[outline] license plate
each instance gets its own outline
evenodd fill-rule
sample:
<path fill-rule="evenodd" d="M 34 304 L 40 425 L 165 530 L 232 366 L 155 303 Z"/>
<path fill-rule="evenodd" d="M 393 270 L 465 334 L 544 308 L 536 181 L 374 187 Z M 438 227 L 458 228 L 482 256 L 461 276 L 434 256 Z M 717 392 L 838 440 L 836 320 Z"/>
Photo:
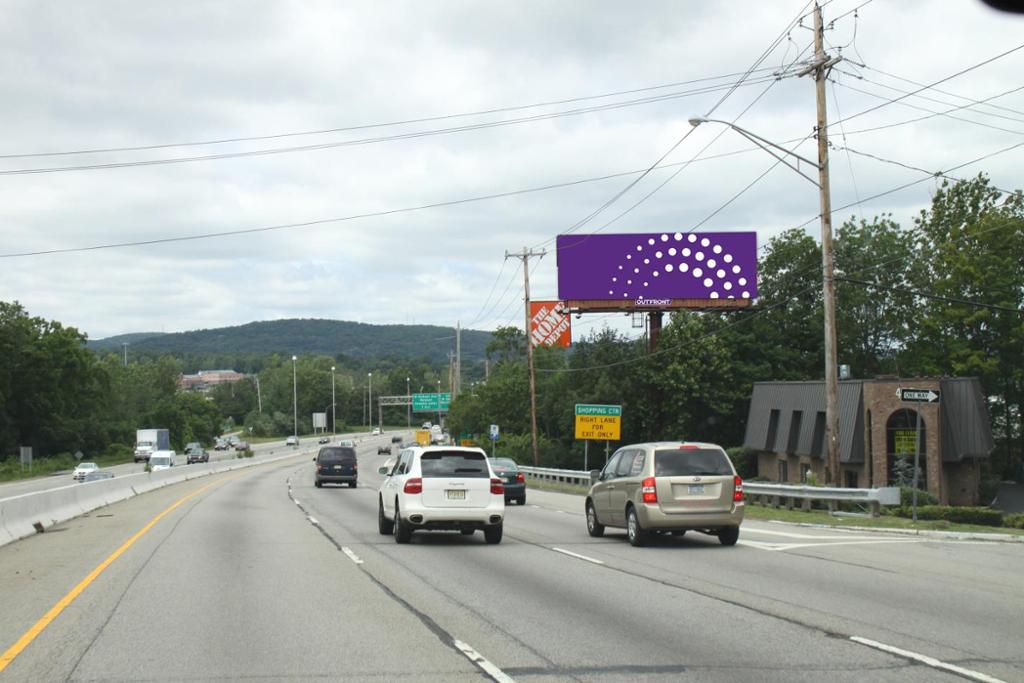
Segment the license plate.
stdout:
<path fill-rule="evenodd" d="M 688 490 L 690 494 L 704 494 L 704 484 L 690 484 Z"/>
<path fill-rule="evenodd" d="M 334 465 L 333 468 L 335 470 L 341 470 L 343 466 L 339 465 Z"/>
<path fill-rule="evenodd" d="M 466 490 L 446 490 L 448 500 L 464 500 L 466 497 Z"/>

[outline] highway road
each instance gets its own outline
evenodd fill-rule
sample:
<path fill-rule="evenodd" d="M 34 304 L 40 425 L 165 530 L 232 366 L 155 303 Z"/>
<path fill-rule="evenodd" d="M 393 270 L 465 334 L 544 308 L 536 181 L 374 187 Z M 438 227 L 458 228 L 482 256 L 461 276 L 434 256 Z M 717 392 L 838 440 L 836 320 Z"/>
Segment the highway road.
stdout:
<path fill-rule="evenodd" d="M 70 472 L 62 474 L 57 474 L 14 481 L 0 484 L 0 499 L 57 488 L 75 484 Z M 283 440 L 253 445 L 254 458 L 268 457 L 285 453 L 287 448 Z M 128 463 L 101 468 L 119 476 L 144 472 L 145 463 Z M 211 462 L 236 458 L 237 454 L 235 450 L 216 451 L 211 448 L 207 451 Z M 336 439 L 347 438 L 367 438 L 369 433 L 338 434 Z M 179 453 L 175 465 L 186 466 L 187 458 L 183 453 Z M 316 439 L 311 437 L 305 440 L 316 444 Z"/>
<path fill-rule="evenodd" d="M 649 548 L 633 548 L 615 530 L 598 540 L 586 535 L 579 496 L 530 490 L 526 507 L 509 507 L 503 543 L 489 546 L 480 534 L 416 533 L 411 544 L 399 546 L 376 530 L 377 446 L 386 436 L 366 439 L 360 448 L 360 488 L 314 488 L 310 444 L 293 459 L 181 483 L 110 506 L 39 535 L 0 548 L 0 587 L 4 608 L 0 628 L 0 680 L 167 680 L 654 681 L 883 681 L 1024 680 L 1021 615 L 1024 611 L 1024 544 L 927 539 L 751 522 L 744 525 L 739 546 L 727 548 L 700 534 L 665 539 Z"/>

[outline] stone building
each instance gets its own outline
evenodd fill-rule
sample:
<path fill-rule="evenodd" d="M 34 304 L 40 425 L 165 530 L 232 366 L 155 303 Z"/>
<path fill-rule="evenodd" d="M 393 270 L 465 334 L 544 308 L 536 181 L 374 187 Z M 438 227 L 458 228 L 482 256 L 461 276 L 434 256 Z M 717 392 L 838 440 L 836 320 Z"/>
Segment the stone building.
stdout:
<path fill-rule="evenodd" d="M 840 461 L 839 484 L 846 487 L 894 486 L 913 475 L 918 412 L 920 416 L 919 488 L 929 491 L 944 504 L 977 505 L 981 463 L 994 448 L 982 387 L 976 378 L 880 378 L 869 380 L 843 380 L 839 382 L 838 409 Z M 805 482 L 809 472 L 824 483 L 825 455 L 825 390 L 823 381 L 789 382 L 755 382 L 743 446 L 758 451 L 758 475 L 774 482 Z M 905 401 L 899 397 L 900 388 L 934 392 L 938 397 L 931 402 Z"/>

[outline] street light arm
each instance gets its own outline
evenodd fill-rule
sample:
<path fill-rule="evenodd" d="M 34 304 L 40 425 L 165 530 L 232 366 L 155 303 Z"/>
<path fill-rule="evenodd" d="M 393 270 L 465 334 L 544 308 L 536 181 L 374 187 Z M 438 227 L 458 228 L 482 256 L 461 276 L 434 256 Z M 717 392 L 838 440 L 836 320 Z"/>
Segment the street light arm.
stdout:
<path fill-rule="evenodd" d="M 798 167 L 787 161 L 771 149 L 778 150 L 784 154 L 795 158 L 820 171 L 820 165 L 809 159 L 758 135 L 740 126 L 724 120 L 699 117 L 689 118 L 689 123 L 694 127 L 706 122 L 720 123 L 734 130 L 808 180 L 816 186 L 820 187 L 819 182 L 801 171 Z"/>

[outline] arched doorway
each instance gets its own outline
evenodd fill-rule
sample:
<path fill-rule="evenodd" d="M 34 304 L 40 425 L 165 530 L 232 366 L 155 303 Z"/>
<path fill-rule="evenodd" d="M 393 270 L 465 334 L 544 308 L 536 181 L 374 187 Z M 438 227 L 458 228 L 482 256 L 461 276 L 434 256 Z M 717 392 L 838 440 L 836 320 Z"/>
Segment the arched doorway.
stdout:
<path fill-rule="evenodd" d="M 903 486 L 912 486 L 914 473 L 915 437 L 917 430 L 917 412 L 909 409 L 900 409 L 890 415 L 886 424 L 886 443 L 888 458 L 888 472 L 890 485 Z M 920 455 L 918 465 L 918 489 L 927 490 L 926 421 L 922 415 L 920 426 L 920 439 L 919 443 Z"/>

